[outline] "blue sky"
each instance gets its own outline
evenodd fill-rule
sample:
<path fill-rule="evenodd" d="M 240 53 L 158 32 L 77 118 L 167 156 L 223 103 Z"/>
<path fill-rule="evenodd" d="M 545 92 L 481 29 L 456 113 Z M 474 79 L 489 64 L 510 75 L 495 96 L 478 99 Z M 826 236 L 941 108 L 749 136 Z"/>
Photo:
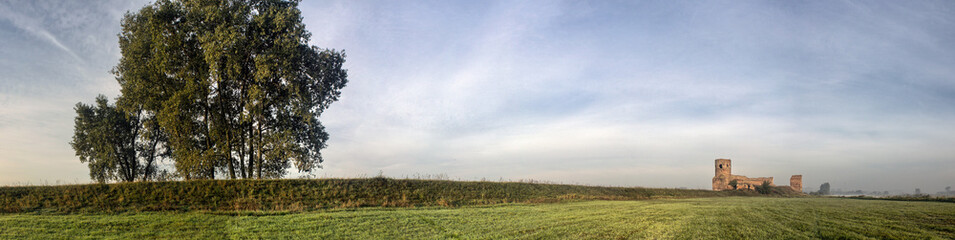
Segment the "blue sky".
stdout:
<path fill-rule="evenodd" d="M 300 6 L 314 46 L 346 50 L 350 84 L 322 118 L 331 135 L 324 166 L 316 176 L 343 177 L 383 174 L 395 177 L 442 174 L 465 180 L 494 179 L 526 179 L 598 185 L 709 188 L 715 158 L 733 158 L 735 175 L 775 177 L 777 184 L 788 184 L 789 175 L 802 174 L 806 190 L 815 190 L 823 181 L 842 189 L 936 192 L 955 184 L 955 47 L 955 3 L 948 1 L 823 1 L 803 3 L 768 1 L 717 1 L 695 2 L 653 1 L 306 1 Z M 108 72 L 118 60 L 117 34 L 122 13 L 142 7 L 146 2 L 110 1 L 0 1 L 0 140 L 0 184 L 74 182 L 88 182 L 87 170 L 70 149 L 75 102 L 91 102 L 99 92 L 115 98 L 120 88 Z"/>

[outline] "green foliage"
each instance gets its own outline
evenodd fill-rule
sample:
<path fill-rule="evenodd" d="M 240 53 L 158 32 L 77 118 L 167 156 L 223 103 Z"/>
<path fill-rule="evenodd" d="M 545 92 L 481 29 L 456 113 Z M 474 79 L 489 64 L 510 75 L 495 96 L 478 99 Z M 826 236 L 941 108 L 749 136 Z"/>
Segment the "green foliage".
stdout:
<path fill-rule="evenodd" d="M 292 209 L 305 210 L 378 206 L 389 207 L 481 205 L 485 204 L 553 202 L 572 200 L 628 200 L 668 198 L 739 196 L 750 196 L 753 192 L 608 187 L 500 182 L 465 182 L 434 180 L 398 180 L 380 177 L 366 179 L 276 180 L 203 180 L 179 182 L 149 182 L 56 186 L 10 187 L 0 188 L 0 212 L 34 212 L 38 211 L 69 212 L 175 211 L 202 210 L 231 211 L 240 210 L 285 210 Z"/>
<path fill-rule="evenodd" d="M 722 198 L 668 199 L 637 201 L 583 201 L 553 204 L 509 204 L 475 207 L 448 208 L 442 207 L 416 208 L 372 208 L 341 210 L 323 210 L 302 213 L 278 212 L 248 212 L 237 214 L 218 212 L 158 212 L 115 214 L 0 214 L 0 239 L 67 239 L 79 236 L 91 238 L 141 239 L 446 239 L 713 239 L 955 239 L 955 203 L 872 201 L 832 198 L 793 198 L 729 197 Z"/>
<path fill-rule="evenodd" d="M 737 190 L 738 184 L 738 180 L 736 179 L 731 180 L 728 184 L 730 186 L 735 190 L 736 188 Z"/>
<path fill-rule="evenodd" d="M 117 104 L 123 111 L 145 117 L 143 128 L 148 131 L 144 138 L 146 155 L 172 158 L 177 174 L 186 179 L 215 179 L 217 173 L 227 173 L 229 178 L 280 178 L 291 165 L 300 171 L 309 171 L 321 167 L 322 158 L 319 151 L 326 147 L 328 135 L 318 118 L 332 102 L 337 101 L 347 81 L 347 72 L 343 67 L 345 52 L 309 46 L 310 33 L 306 31 L 296 1 L 259 1 L 241 0 L 219 1 L 183 0 L 179 1 L 161 0 L 123 17 L 119 41 L 122 57 L 113 70 L 122 90 Z"/>
<path fill-rule="evenodd" d="M 771 185 L 768 181 L 764 181 L 761 185 L 757 186 L 755 186 L 755 190 L 761 194 L 768 194 L 772 192 L 773 191 L 773 187 Z"/>
<path fill-rule="evenodd" d="M 75 108 L 76 113 L 73 139 L 70 143 L 81 162 L 87 163 L 90 170 L 90 177 L 100 183 L 112 180 L 133 181 L 142 176 L 148 178 L 152 164 L 148 162 L 142 165 L 137 157 L 136 145 L 139 129 L 139 121 L 138 116 L 130 115 L 116 109 L 116 107 L 109 104 L 105 96 L 101 95 L 96 98 L 96 105 L 88 105 L 78 102 Z"/>
<path fill-rule="evenodd" d="M 827 182 L 820 185 L 820 189 L 812 194 L 816 195 L 829 195 L 830 193 L 830 184 Z"/>

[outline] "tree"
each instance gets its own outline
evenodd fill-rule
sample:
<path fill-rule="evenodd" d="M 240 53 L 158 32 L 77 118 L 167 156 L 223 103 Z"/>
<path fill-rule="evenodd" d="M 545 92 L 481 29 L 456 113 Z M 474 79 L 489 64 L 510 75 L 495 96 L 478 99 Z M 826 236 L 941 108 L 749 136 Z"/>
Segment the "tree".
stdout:
<path fill-rule="evenodd" d="M 948 186 L 945 188 L 946 192 L 951 192 L 951 186 Z"/>
<path fill-rule="evenodd" d="M 756 187 L 757 192 L 761 193 L 762 194 L 767 194 L 771 193 L 772 190 L 771 189 L 772 187 L 769 181 L 763 181 L 761 185 Z"/>
<path fill-rule="evenodd" d="M 136 140 L 142 134 L 139 116 L 128 114 L 109 104 L 106 96 L 98 95 L 95 105 L 88 105 L 81 103 L 77 103 L 75 109 L 76 113 L 73 139 L 70 143 L 82 163 L 87 163 L 90 170 L 90 177 L 100 183 L 115 180 L 127 182 L 139 179 L 145 180 L 151 178 L 154 172 L 155 155 Z"/>
<path fill-rule="evenodd" d="M 204 1 L 198 0 L 160 0 L 134 13 L 127 13 L 123 20 L 119 40 L 122 57 L 113 72 L 121 87 L 120 109 L 148 117 L 156 141 L 174 161 L 176 170 L 185 179 L 214 179 L 217 172 L 226 173 L 229 178 L 275 178 L 283 176 L 290 166 L 306 172 L 320 167 L 323 160 L 319 151 L 325 148 L 328 135 L 318 118 L 332 102 L 337 101 L 347 81 L 347 70 L 343 69 L 345 55 L 343 51 L 328 50 L 308 45 L 310 34 L 305 29 L 296 1 L 257 0 Z"/>
<path fill-rule="evenodd" d="M 737 189 L 738 184 L 738 180 L 736 179 L 729 181 L 729 186 L 731 186 L 734 190 Z"/>
<path fill-rule="evenodd" d="M 820 185 L 820 189 L 817 192 L 818 195 L 829 195 L 830 193 L 830 184 L 827 182 Z"/>

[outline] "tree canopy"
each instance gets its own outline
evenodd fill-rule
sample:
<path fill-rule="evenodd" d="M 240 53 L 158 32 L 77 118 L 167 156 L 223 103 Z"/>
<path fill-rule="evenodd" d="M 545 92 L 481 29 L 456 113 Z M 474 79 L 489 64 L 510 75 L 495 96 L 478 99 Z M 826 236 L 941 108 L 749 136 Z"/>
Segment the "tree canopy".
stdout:
<path fill-rule="evenodd" d="M 112 71 L 121 87 L 121 94 L 117 100 L 117 110 L 139 118 L 140 141 L 156 143 L 151 147 L 141 147 L 145 154 L 170 158 L 179 176 L 186 179 L 212 179 L 220 172 L 231 178 L 276 178 L 284 176 L 290 167 L 307 172 L 321 167 L 323 161 L 320 150 L 325 148 L 329 136 L 318 118 L 332 102 L 337 101 L 347 81 L 347 70 L 343 69 L 345 52 L 309 46 L 310 33 L 306 30 L 296 1 L 266 0 L 241 0 L 219 1 L 189 0 L 176 1 L 160 0 L 124 17 L 119 40 L 122 58 Z"/>
<path fill-rule="evenodd" d="M 90 170 L 90 177 L 99 182 L 104 182 L 112 180 L 133 181 L 140 177 L 147 180 L 152 175 L 154 166 L 152 161 L 141 162 L 136 153 L 136 138 L 140 131 L 138 118 L 116 109 L 116 107 L 109 104 L 105 96 L 101 95 L 96 98 L 96 102 L 93 106 L 79 103 L 74 107 L 77 114 L 75 121 L 74 135 L 71 144 L 81 162 L 87 163 Z"/>
<path fill-rule="evenodd" d="M 830 193 L 830 184 L 827 182 L 824 183 L 820 185 L 820 189 L 816 192 L 818 195 L 829 195 Z"/>

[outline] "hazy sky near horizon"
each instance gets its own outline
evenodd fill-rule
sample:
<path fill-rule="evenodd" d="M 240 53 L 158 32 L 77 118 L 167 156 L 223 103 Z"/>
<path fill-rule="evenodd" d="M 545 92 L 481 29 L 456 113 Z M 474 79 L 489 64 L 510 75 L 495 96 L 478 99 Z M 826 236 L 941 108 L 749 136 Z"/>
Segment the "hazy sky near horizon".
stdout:
<path fill-rule="evenodd" d="M 464 180 L 530 179 L 568 183 L 628 186 L 710 188 L 715 158 L 734 159 L 734 174 L 775 178 L 778 185 L 787 185 L 790 174 L 803 174 L 805 190 L 814 190 L 825 181 L 834 189 L 938 192 L 955 183 L 955 2 L 949 1 L 619 1 L 308 1 L 300 5 L 313 46 L 346 50 L 350 83 L 321 119 L 331 135 L 323 167 L 315 176 L 351 177 L 383 174 L 394 177 L 443 174 Z M 92 102 L 98 93 L 116 98 L 120 88 L 109 71 L 120 58 L 117 40 L 122 14 L 140 9 L 146 1 L 0 1 L 0 184 L 89 183 L 88 170 L 70 148 L 75 103 Z"/>

